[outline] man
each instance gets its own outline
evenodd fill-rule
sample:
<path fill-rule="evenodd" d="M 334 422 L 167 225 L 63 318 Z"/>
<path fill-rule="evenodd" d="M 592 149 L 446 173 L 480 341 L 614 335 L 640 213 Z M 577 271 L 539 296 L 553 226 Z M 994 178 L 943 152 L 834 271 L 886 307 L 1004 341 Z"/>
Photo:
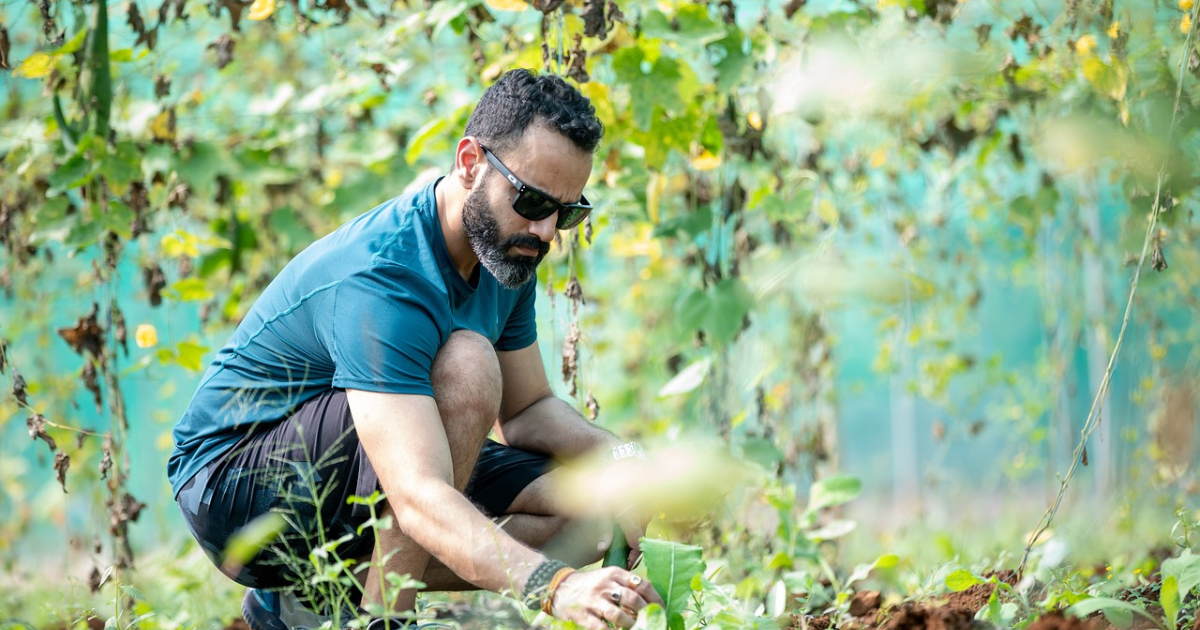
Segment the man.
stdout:
<path fill-rule="evenodd" d="M 642 607 L 661 600 L 649 583 L 620 567 L 578 572 L 538 551 L 563 529 L 565 519 L 552 491 L 551 461 L 610 451 L 615 460 L 639 451 L 586 421 L 550 391 L 537 343 L 534 320 L 535 272 L 557 230 L 575 228 L 592 209 L 583 193 L 603 128 L 588 100 L 559 78 L 514 69 L 484 93 L 456 147 L 453 172 L 421 190 L 392 200 L 353 220 L 299 254 L 272 282 L 213 361 L 175 432 L 175 447 L 167 470 L 186 522 L 206 552 L 230 577 L 249 587 L 242 609 L 254 630 L 320 625 L 321 618 L 286 589 L 305 579 L 310 551 L 323 545 L 341 557 L 372 563 L 362 586 L 362 604 L 386 604 L 396 612 L 414 609 L 416 590 L 405 589 L 391 602 L 384 575 L 410 575 L 431 590 L 485 589 L 515 594 L 531 605 L 586 628 L 629 627 Z M 231 536 L 255 519 L 270 512 L 282 513 L 290 525 L 288 534 L 241 567 L 223 556 Z M 380 515 L 394 518 L 391 529 L 363 529 L 371 507 L 347 498 L 369 496 L 380 488 L 387 496 Z M 626 530 L 635 554 L 640 524 Z M 590 559 L 602 552 L 593 536 Z M 501 444 L 485 440 L 492 427 Z"/>

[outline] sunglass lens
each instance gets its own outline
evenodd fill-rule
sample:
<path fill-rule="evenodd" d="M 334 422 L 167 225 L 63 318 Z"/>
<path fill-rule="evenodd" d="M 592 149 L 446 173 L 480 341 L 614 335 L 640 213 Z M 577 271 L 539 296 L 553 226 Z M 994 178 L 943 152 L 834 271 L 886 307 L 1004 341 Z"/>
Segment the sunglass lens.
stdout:
<path fill-rule="evenodd" d="M 558 203 L 537 191 L 527 188 L 521 192 L 513 204 L 514 210 L 523 217 L 531 221 L 539 221 L 553 214 L 558 208 Z"/>
<path fill-rule="evenodd" d="M 561 230 L 567 230 L 575 227 L 581 223 L 590 213 L 590 208 L 572 207 L 566 207 L 561 210 L 557 220 L 556 227 Z"/>

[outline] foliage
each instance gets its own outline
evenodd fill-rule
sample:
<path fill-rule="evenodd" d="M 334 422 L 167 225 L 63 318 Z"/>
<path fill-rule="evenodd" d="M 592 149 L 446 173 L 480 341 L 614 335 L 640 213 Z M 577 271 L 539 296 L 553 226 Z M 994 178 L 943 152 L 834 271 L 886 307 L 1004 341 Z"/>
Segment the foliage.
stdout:
<path fill-rule="evenodd" d="M 1125 300 L 1123 258 L 1147 234 L 1153 275 L 1144 279 L 1131 333 L 1137 353 L 1120 366 L 1130 404 L 1109 412 L 1091 449 L 1093 477 L 1104 488 L 1127 476 L 1184 489 L 1192 454 L 1177 447 L 1197 358 L 1194 310 L 1200 256 L 1194 223 L 1200 64 L 1194 4 L 1096 0 L 1059 3 L 908 0 L 713 1 L 709 2 L 459 0 L 446 2 L 171 0 L 160 4 L 48 0 L 0 13 L 0 120 L 1 368 L 11 394 L 0 405 L 0 427 L 21 416 L 34 443 L 4 454 L 5 512 L 0 548 L 10 554 L 39 527 L 30 506 L 41 477 L 9 471 L 33 466 L 71 494 L 109 537 L 92 557 L 92 588 L 118 583 L 134 562 L 129 530 L 147 504 L 170 504 L 155 462 L 137 471 L 130 453 L 154 451 L 211 354 L 286 260 L 318 237 L 440 166 L 482 86 L 511 66 L 533 66 L 568 75 L 593 100 L 608 129 L 591 184 L 603 208 L 580 233 L 567 235 L 539 281 L 570 308 L 555 306 L 545 337 L 561 347 L 564 386 L 579 404 L 608 424 L 659 438 L 693 430 L 716 434 L 770 474 L 760 498 L 778 518 L 768 537 L 736 528 L 709 535 L 761 564 L 726 569 L 739 597 L 804 592 L 804 611 L 844 610 L 856 570 L 842 580 L 822 550 L 854 526 L 828 512 L 863 487 L 837 472 L 856 431 L 847 380 L 860 336 L 869 369 L 900 410 L 889 418 L 897 495 L 915 492 L 923 478 L 958 478 L 946 453 L 970 448 L 979 434 L 1012 436 L 995 465 L 1017 480 L 1065 469 L 1083 413 L 1110 350 L 1114 294 Z M 1182 555 L 1163 580 L 1161 606 L 1177 611 L 1190 590 Z M 711 574 L 699 584 L 723 609 L 700 617 L 747 619 Z M 1032 319 L 1030 338 L 1012 338 L 1006 325 Z M 1014 359 L 1017 345 L 1036 348 L 1034 361 Z M 853 470 L 876 493 L 887 485 Z M 805 505 L 794 490 L 817 482 Z M 92 524 L 68 524 L 91 539 Z M 1152 208 L 1163 223 L 1147 233 Z"/>

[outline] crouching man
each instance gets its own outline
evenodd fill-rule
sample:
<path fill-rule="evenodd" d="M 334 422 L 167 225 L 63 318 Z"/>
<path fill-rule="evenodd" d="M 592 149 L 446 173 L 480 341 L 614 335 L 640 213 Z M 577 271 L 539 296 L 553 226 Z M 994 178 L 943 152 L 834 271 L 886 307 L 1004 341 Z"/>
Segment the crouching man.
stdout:
<path fill-rule="evenodd" d="M 620 567 L 575 572 L 560 557 L 582 565 L 600 557 L 595 534 L 549 558 L 542 551 L 568 524 L 554 493 L 554 462 L 602 452 L 624 457 L 639 450 L 596 427 L 551 393 L 537 344 L 534 309 L 536 270 L 557 230 L 574 229 L 593 209 L 583 192 L 603 129 L 588 100 L 558 77 L 514 69 L 485 92 L 467 123 L 449 174 L 411 194 L 392 199 L 351 221 L 303 251 L 269 285 L 209 367 L 189 407 L 174 430 L 175 447 L 167 469 L 185 520 L 207 554 L 220 566 L 229 538 L 260 515 L 275 511 L 288 520 L 288 533 L 244 565 L 223 568 L 230 577 L 249 588 L 242 608 L 253 630 L 319 626 L 318 604 L 295 597 L 311 549 L 334 540 L 338 556 L 372 564 L 362 585 L 362 605 L 384 603 L 384 576 L 393 572 L 418 579 L 431 591 L 481 588 L 509 594 L 586 628 L 631 627 L 638 610 L 661 599 L 648 582 Z M 371 515 L 368 506 L 347 498 L 371 496 L 378 489 L 387 496 L 380 515 L 393 517 L 393 528 L 358 531 Z M 413 610 L 416 592 L 406 588 L 390 606 L 396 612 Z M 638 553 L 639 524 L 626 525 L 631 556 Z"/>

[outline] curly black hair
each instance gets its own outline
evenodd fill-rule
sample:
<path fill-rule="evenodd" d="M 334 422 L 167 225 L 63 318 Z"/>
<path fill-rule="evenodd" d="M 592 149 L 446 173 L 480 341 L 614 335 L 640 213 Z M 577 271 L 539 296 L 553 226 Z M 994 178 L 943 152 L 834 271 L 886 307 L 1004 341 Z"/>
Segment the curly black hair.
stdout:
<path fill-rule="evenodd" d="M 485 91 L 468 120 L 464 134 L 475 137 L 494 151 L 502 153 L 516 143 L 531 124 L 543 124 L 567 137 L 579 148 L 590 153 L 594 152 L 604 134 L 604 126 L 595 113 L 595 109 L 588 99 L 563 79 L 553 74 L 539 75 L 527 69 L 515 69 L 507 72 Z"/>

